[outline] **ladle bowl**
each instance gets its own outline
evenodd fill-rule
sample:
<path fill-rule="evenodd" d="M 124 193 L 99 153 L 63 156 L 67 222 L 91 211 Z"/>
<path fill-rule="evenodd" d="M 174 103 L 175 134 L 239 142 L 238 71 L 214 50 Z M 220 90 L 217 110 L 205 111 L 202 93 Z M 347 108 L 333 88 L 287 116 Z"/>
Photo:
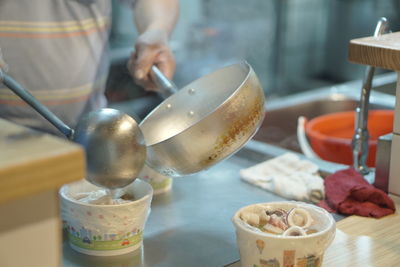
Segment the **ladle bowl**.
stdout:
<path fill-rule="evenodd" d="M 146 149 L 143 135 L 134 119 L 123 112 L 113 109 L 102 109 L 88 113 L 83 116 L 76 128 L 72 140 L 84 146 L 86 151 L 87 173 L 86 179 L 90 182 L 96 185 L 112 189 L 124 187 L 133 182 L 143 167 L 146 157 Z"/>
<path fill-rule="evenodd" d="M 85 178 L 93 184 L 110 189 L 122 188 L 133 182 L 143 167 L 146 159 L 146 148 L 143 135 L 138 125 L 134 119 L 128 115 L 120 111 L 113 109 L 102 109 L 90 112 L 82 116 L 77 125 L 75 131 L 64 123 L 25 89 L 12 78 L 0 70 L 0 81 L 25 101 L 58 129 L 62 133 L 69 139 L 82 145 L 86 152 L 86 165 L 87 172 Z"/>

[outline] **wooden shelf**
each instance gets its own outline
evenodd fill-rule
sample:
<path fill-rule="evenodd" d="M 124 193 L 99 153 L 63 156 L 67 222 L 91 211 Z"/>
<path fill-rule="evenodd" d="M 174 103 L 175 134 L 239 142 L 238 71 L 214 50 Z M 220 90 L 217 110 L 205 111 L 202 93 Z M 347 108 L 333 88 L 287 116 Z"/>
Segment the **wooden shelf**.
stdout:
<path fill-rule="evenodd" d="M 85 172 L 85 158 L 84 151 L 80 146 L 65 139 L 42 133 L 14 124 L 5 120 L 0 119 L 0 204 L 4 202 L 41 192 L 59 188 L 61 185 L 84 178 Z"/>
<path fill-rule="evenodd" d="M 349 54 L 348 58 L 350 62 L 355 63 L 367 65 L 393 70 L 400 71 L 400 32 L 394 32 L 396 33 L 385 34 L 378 37 L 370 37 L 354 39 L 350 41 L 349 48 Z"/>

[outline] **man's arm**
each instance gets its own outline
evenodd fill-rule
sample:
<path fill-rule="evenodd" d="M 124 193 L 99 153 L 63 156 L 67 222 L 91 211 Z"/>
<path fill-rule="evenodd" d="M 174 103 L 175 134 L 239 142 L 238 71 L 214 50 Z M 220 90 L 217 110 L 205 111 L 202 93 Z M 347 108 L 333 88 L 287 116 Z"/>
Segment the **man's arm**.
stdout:
<path fill-rule="evenodd" d="M 128 66 L 131 74 L 137 83 L 141 85 L 147 90 L 157 90 L 150 77 L 150 69 L 152 65 L 157 65 L 162 72 L 169 78 L 172 79 L 175 69 L 175 60 L 168 42 L 171 34 L 176 24 L 179 13 L 179 0 L 137 0 L 134 9 L 134 13 L 135 23 L 139 33 L 140 34 L 135 44 L 135 51 L 131 56 Z"/>
<path fill-rule="evenodd" d="M 174 28 L 178 17 L 179 11 L 179 0 L 137 0 L 137 3 L 135 4 L 134 13 L 135 23 L 140 34 L 144 33 L 145 31 L 152 30 L 161 30 L 165 31 L 169 36 Z"/>

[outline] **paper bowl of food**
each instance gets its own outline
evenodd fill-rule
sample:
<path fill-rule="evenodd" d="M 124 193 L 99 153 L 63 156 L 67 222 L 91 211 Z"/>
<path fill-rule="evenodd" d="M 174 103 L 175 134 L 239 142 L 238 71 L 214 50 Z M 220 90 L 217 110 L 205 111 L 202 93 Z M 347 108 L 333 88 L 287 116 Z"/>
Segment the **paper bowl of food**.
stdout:
<path fill-rule="evenodd" d="M 110 256 L 128 253 L 138 249 L 142 246 L 144 228 L 149 214 L 153 191 L 152 186 L 143 181 L 136 179 L 133 183 L 122 189 L 116 194 L 112 195 L 105 189 L 94 185 L 84 180 L 62 186 L 59 192 L 61 200 L 61 215 L 70 246 L 75 250 L 85 254 L 97 256 Z"/>
<path fill-rule="evenodd" d="M 321 266 L 324 253 L 333 240 L 335 235 L 336 229 L 335 222 L 332 216 L 325 210 L 314 205 L 301 202 L 289 201 L 284 202 L 275 202 L 254 204 L 239 209 L 233 216 L 232 221 L 236 229 L 237 244 L 239 249 L 242 267 L 252 266 Z"/>
<path fill-rule="evenodd" d="M 145 181 L 151 185 L 154 191 L 152 195 L 156 195 L 170 191 L 172 187 L 173 180 L 170 176 L 164 175 L 152 169 L 146 165 L 144 165 L 140 173 L 139 172 L 138 178 L 139 178 Z"/>

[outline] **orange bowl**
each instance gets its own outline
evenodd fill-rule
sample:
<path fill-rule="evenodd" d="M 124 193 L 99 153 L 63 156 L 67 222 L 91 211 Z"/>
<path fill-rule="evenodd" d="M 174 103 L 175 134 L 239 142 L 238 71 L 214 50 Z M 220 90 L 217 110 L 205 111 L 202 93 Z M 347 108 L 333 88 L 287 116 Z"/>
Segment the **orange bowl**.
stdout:
<path fill-rule="evenodd" d="M 316 154 L 321 158 L 328 161 L 350 165 L 353 163 L 351 142 L 355 131 L 355 111 L 333 113 L 317 117 L 306 123 L 305 130 L 306 134 L 310 141 L 311 146 Z M 375 161 L 377 141 L 379 137 L 392 132 L 393 126 L 394 110 L 370 110 L 368 118 L 369 144 L 367 163 L 369 167 L 375 167 Z"/>

